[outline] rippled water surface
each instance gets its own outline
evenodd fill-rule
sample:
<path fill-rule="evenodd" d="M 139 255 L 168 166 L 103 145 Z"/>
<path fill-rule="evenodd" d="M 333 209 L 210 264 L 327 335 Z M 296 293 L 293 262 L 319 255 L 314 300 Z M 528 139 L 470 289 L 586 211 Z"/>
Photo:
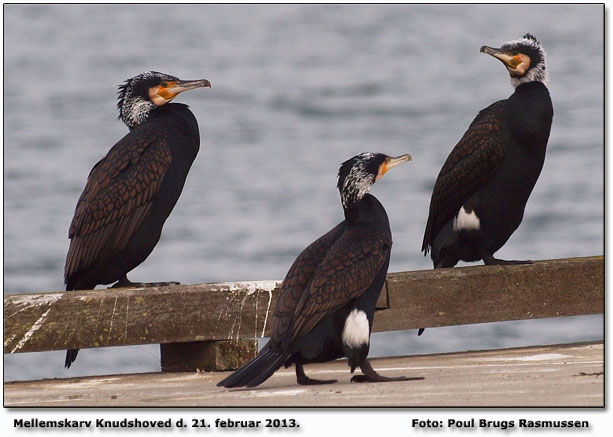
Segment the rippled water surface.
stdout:
<path fill-rule="evenodd" d="M 540 259 L 603 254 L 603 7 L 599 5 L 394 5 L 377 6 L 309 5 L 4 5 L 4 293 L 62 290 L 68 225 L 90 169 L 128 129 L 116 120 L 116 85 L 145 70 L 159 70 L 187 79 L 208 78 L 214 87 L 182 94 L 177 101 L 189 104 L 200 125 L 202 145 L 180 199 L 153 254 L 129 276 L 134 280 L 176 280 L 186 283 L 282 278 L 299 251 L 343 218 L 335 186 L 338 164 L 360 151 L 378 151 L 393 155 L 411 153 L 414 161 L 391 172 L 372 189 L 387 209 L 395 236 L 390 271 L 429 269 L 432 263 L 419 252 L 433 183 L 445 158 L 479 110 L 513 92 L 502 64 L 478 52 L 481 45 L 498 46 L 527 32 L 535 33 L 547 50 L 551 91 L 555 112 L 545 167 L 529 202 L 522 225 L 498 254 L 501 258 Z M 374 335 L 372 351 L 375 356 L 602 339 L 602 316 L 572 318 L 432 329 L 419 339 L 414 331 Z M 158 370 L 160 357 L 156 346 L 84 350 L 71 370 L 62 369 L 64 352 L 5 355 L 5 380 Z M 522 20 L 500 20 L 505 16 L 521 16 Z"/>

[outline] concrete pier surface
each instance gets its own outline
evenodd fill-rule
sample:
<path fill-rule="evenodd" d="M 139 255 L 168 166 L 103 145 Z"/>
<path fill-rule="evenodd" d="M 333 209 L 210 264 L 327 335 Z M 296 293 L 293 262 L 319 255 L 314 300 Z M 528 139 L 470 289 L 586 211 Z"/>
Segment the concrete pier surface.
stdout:
<path fill-rule="evenodd" d="M 230 372 L 169 372 L 102 376 L 4 383 L 4 407 L 60 407 L 81 406 L 104 407 L 122 406 L 141 407 L 168 406 L 253 407 L 460 407 L 483 406 L 501 407 L 510 406 L 579 406 L 604 407 L 604 347 L 602 342 L 595 342 L 482 351 L 372 359 L 371 363 L 378 372 L 387 376 L 404 376 L 424 379 L 387 383 L 350 383 L 351 376 L 345 360 L 305 366 L 307 376 L 318 379 L 338 379 L 337 384 L 310 386 L 301 386 L 296 383 L 294 368 L 281 369 L 262 385 L 253 389 L 227 389 L 216 387 L 216 383 L 227 376 Z"/>

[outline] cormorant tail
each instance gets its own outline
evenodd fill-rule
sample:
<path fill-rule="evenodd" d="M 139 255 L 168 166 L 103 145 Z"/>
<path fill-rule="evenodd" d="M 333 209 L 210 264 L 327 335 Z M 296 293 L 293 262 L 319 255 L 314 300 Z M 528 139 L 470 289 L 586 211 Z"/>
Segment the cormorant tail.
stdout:
<path fill-rule="evenodd" d="M 287 361 L 291 353 L 264 347 L 258 356 L 254 358 L 216 385 L 229 388 L 238 387 L 254 387 L 262 383 L 266 380 Z"/>
<path fill-rule="evenodd" d="M 66 351 L 65 368 L 70 368 L 72 363 L 76 360 L 77 355 L 79 351 L 79 349 L 71 349 L 73 350 L 68 350 Z"/>

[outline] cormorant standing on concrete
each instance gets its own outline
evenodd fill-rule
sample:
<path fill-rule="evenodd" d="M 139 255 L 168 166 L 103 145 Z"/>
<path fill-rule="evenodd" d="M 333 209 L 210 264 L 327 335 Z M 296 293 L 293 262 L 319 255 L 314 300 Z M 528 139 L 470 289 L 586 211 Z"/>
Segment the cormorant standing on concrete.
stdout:
<path fill-rule="evenodd" d="M 159 240 L 164 223 L 178 200 L 189 170 L 198 152 L 200 144 L 198 124 L 192 113 L 185 104 L 168 103 L 181 92 L 200 87 L 211 87 L 208 80 L 183 81 L 173 76 L 153 71 L 138 75 L 119 87 L 118 105 L 119 117 L 131 130 L 91 170 L 85 188 L 78 201 L 69 232 L 70 244 L 65 265 L 66 290 L 92 289 L 97 285 L 116 283 L 119 287 L 135 285 L 127 279 L 127 273 L 143 262 L 149 255 Z M 69 369 L 79 350 L 67 350 L 65 367 Z"/>
<path fill-rule="evenodd" d="M 367 359 L 375 305 L 384 283 L 389 263 L 392 238 L 387 214 L 379 201 L 369 193 L 370 187 L 391 168 L 411 159 L 410 155 L 391 158 L 383 154 L 362 153 L 341 164 L 338 176 L 338 187 L 346 219 L 310 245 L 297 257 L 284 280 L 274 314 L 274 323 L 271 339 L 255 358 L 216 385 L 226 387 L 257 386 L 266 380 L 281 366 L 296 365 L 297 382 L 302 385 L 332 383 L 336 380 L 315 380 L 305 376 L 303 364 L 329 361 L 346 356 L 352 373 L 359 366 L 365 375 L 352 377 L 356 381 L 398 381 L 406 378 L 387 378 L 374 371 Z"/>
<path fill-rule="evenodd" d="M 532 261 L 510 261 L 494 258 L 494 254 L 502 247 L 521 223 L 526 204 L 543 166 L 553 115 L 553 108 L 548 89 L 544 86 L 547 80 L 545 53 L 541 45 L 533 35 L 527 33 L 522 38 L 505 43 L 501 48 L 481 47 L 480 51 L 495 57 L 503 62 L 510 74 L 515 91 L 508 99 L 496 102 L 479 112 L 462 138 L 452 151 L 440 171 L 433 190 L 422 249 L 426 255 L 430 249 L 434 268 L 453 267 L 459 260 L 472 261 L 483 260 L 485 264 L 507 264 L 528 263 Z"/>

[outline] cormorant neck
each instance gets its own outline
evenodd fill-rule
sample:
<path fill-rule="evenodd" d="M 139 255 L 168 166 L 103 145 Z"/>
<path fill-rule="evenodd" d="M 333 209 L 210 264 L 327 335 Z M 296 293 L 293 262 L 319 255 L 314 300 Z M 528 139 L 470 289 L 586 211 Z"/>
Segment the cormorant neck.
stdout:
<path fill-rule="evenodd" d="M 364 196 L 353 202 L 343 205 L 345 219 L 348 223 L 352 223 L 365 222 L 369 221 L 371 215 L 370 211 L 372 208 L 371 202 L 371 198 L 375 198 L 373 196 L 367 193 Z"/>
<path fill-rule="evenodd" d="M 542 82 L 538 81 L 534 81 L 532 82 L 524 83 L 516 87 L 516 91 L 522 92 L 522 91 L 540 88 L 543 87 L 546 91 L 547 89 L 546 85 Z"/>
<path fill-rule="evenodd" d="M 359 207 L 357 203 L 343 208 L 344 212 L 345 220 L 350 223 L 356 222 L 358 220 L 359 216 Z"/>
<path fill-rule="evenodd" d="M 149 100 L 141 97 L 132 97 L 124 100 L 122 103 L 120 117 L 130 130 L 133 129 L 147 120 L 151 112 L 157 108 L 155 104 Z"/>
<path fill-rule="evenodd" d="M 545 64 L 544 62 L 535 66 L 526 72 L 526 74 L 522 76 L 515 76 L 511 75 L 511 84 L 515 89 L 521 85 L 536 82 L 546 85 L 548 81 L 548 76 Z"/>

